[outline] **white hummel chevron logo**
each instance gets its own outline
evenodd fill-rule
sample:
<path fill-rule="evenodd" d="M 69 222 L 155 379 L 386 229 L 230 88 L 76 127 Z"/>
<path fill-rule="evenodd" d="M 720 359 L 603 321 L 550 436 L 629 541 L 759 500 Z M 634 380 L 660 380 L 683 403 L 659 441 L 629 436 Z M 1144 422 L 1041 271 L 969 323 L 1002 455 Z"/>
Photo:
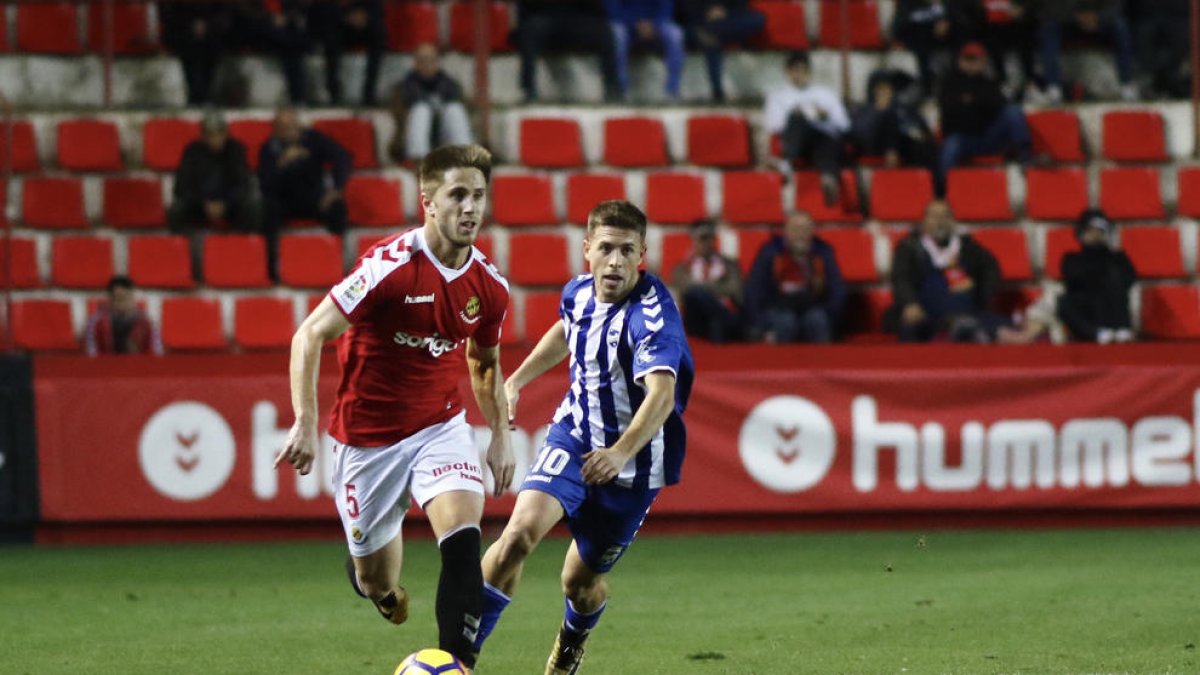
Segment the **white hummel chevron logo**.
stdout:
<path fill-rule="evenodd" d="M 652 331 L 656 331 L 662 328 L 664 324 L 664 320 L 661 318 L 655 321 L 648 321 L 644 324 L 646 329 Z"/>
<path fill-rule="evenodd" d="M 656 304 L 652 306 L 643 306 L 642 308 L 643 314 L 649 317 L 655 317 L 661 314 L 661 306 Z"/>

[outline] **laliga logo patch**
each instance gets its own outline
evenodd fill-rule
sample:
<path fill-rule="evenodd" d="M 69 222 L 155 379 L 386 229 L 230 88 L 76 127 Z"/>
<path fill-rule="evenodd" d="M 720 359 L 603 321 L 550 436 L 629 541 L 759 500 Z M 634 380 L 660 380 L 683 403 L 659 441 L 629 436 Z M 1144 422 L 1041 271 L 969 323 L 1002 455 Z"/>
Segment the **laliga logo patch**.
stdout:
<path fill-rule="evenodd" d="M 345 282 L 343 288 L 339 291 L 339 295 L 344 305 L 355 306 L 364 298 L 367 291 L 368 283 L 365 273 L 361 271 L 350 279 Z"/>
<path fill-rule="evenodd" d="M 228 479 L 235 463 L 236 447 L 233 434 L 227 422 L 217 411 L 201 402 L 175 402 L 161 409 L 152 416 L 143 428 L 140 438 L 138 455 L 141 469 L 149 484 L 160 494 L 177 501 L 192 501 L 206 498 L 222 487 Z"/>
<path fill-rule="evenodd" d="M 739 436 L 739 454 L 748 473 L 758 482 L 772 491 L 787 493 L 803 491 L 817 485 L 827 474 L 832 464 L 836 448 L 836 436 L 832 422 L 821 408 L 804 398 L 793 396 L 777 396 L 765 400 L 755 407 L 743 423 Z"/>
<path fill-rule="evenodd" d="M 464 309 L 460 311 L 460 317 L 465 323 L 472 324 L 478 322 L 480 318 L 479 314 L 481 306 L 480 300 L 477 296 L 473 296 L 468 299 Z"/>

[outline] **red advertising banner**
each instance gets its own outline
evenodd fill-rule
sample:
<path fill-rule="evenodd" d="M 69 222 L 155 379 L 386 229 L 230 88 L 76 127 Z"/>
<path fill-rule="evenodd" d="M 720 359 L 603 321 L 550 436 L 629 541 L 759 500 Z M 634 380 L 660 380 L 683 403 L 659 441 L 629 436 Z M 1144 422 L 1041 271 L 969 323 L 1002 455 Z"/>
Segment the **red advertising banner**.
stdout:
<path fill-rule="evenodd" d="M 958 510 L 1200 508 L 1200 364 L 1147 346 L 1133 358 L 1082 358 L 1068 353 L 1010 352 L 1010 358 L 968 368 L 969 358 L 940 359 L 922 348 L 852 349 L 833 359 L 820 350 L 776 349 L 749 360 L 738 350 L 697 349 L 698 377 L 686 419 L 690 438 L 682 483 L 662 492 L 655 514 L 843 513 Z M 226 356 L 131 360 L 64 357 L 39 360 L 35 368 L 42 519 L 55 522 L 287 519 L 333 518 L 328 453 L 309 477 L 271 466 L 292 422 L 284 357 Z M 521 476 L 536 451 L 566 386 L 565 371 L 555 371 L 522 392 L 514 441 Z M 330 404 L 337 374 L 327 368 L 319 381 L 322 406 Z M 511 510 L 512 496 L 488 502 L 488 513 L 499 516 Z M 476 441 L 481 453 L 487 443 L 487 429 L 477 425 Z"/>

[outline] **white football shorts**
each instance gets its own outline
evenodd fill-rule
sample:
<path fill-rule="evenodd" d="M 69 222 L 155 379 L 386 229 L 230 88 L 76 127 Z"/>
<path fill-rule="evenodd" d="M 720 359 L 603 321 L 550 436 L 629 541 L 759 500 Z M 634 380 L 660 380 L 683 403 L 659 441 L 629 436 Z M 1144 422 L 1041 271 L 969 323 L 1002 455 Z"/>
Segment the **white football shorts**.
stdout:
<path fill-rule="evenodd" d="M 362 557 L 378 551 L 399 535 L 404 517 L 414 499 L 422 508 L 437 495 L 452 491 L 469 491 L 483 495 L 483 476 L 471 429 L 462 412 L 448 421 L 428 427 L 391 446 L 363 448 L 335 443 L 333 476 L 335 501 L 344 529 L 350 552 L 354 557 Z"/>

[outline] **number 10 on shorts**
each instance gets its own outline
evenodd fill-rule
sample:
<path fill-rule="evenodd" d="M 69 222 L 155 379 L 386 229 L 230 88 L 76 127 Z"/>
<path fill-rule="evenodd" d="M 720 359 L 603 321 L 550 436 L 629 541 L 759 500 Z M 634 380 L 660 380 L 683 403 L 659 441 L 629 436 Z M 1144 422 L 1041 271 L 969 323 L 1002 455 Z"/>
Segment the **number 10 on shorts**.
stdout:
<path fill-rule="evenodd" d="M 570 461 L 570 455 L 566 450 L 549 446 L 546 446 L 539 454 L 534 464 L 530 469 L 530 473 L 542 473 L 553 476 L 559 476 Z"/>

